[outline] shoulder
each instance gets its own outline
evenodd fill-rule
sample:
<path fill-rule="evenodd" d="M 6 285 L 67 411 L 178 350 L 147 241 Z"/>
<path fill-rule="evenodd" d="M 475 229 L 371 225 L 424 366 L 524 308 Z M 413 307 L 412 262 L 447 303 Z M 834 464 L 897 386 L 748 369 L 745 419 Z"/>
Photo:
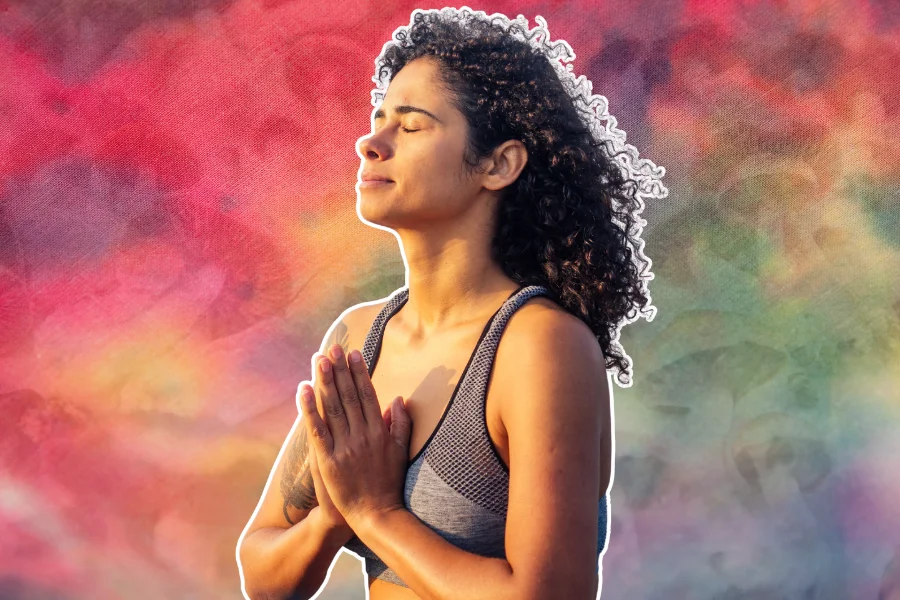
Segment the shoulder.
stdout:
<path fill-rule="evenodd" d="M 505 393 L 501 394 L 500 413 L 504 426 L 510 423 L 509 409 L 513 406 L 521 407 L 527 390 L 543 389 L 545 393 L 557 392 L 572 392 L 589 389 L 591 400 L 582 396 L 581 401 L 603 404 L 608 392 L 604 354 L 596 337 L 586 323 L 547 297 L 536 296 L 529 299 L 513 313 L 501 338 L 496 357 L 496 364 L 498 383 Z M 576 411 L 581 409 L 573 399 L 568 404 Z M 540 397 L 529 393 L 528 397 L 539 403 Z M 502 398 L 516 398 L 512 404 L 505 402 Z"/>
<path fill-rule="evenodd" d="M 349 308 L 344 311 L 338 321 L 348 328 L 357 331 L 363 329 L 363 336 L 374 321 L 380 311 L 384 308 L 388 301 L 384 299 L 375 301 L 360 303 Z"/>
<path fill-rule="evenodd" d="M 603 362 L 602 350 L 596 337 L 586 323 L 551 299 L 544 296 L 533 296 L 517 309 L 510 318 L 503 336 L 510 338 L 511 342 L 508 346 L 512 346 L 517 354 L 526 353 L 531 360 L 550 359 L 559 355 L 584 354 L 588 365 L 592 363 Z"/>
<path fill-rule="evenodd" d="M 360 303 L 345 309 L 329 328 L 324 337 L 319 351 L 323 353 L 334 344 L 339 344 L 346 352 L 354 348 L 361 350 L 367 334 L 378 313 L 386 306 L 390 298 Z"/>

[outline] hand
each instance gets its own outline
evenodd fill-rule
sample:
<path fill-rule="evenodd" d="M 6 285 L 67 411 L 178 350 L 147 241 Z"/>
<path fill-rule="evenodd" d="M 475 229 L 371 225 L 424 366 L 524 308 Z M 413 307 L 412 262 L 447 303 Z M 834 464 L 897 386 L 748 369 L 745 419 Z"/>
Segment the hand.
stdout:
<path fill-rule="evenodd" d="M 333 503 L 323 482 L 318 467 L 316 445 L 308 442 L 307 459 L 312 486 L 315 491 L 315 503 L 318 507 L 328 530 L 344 544 L 352 538 L 355 533 Z M 382 415 L 387 427 L 390 428 L 390 406 Z M 303 438 L 308 440 L 308 434 Z"/>
<path fill-rule="evenodd" d="M 335 506 L 324 485 L 318 467 L 315 444 L 309 442 L 308 461 L 313 482 L 318 506 L 326 526 L 331 533 L 345 543 L 351 539 L 355 533 Z"/>
<path fill-rule="evenodd" d="M 381 512 L 405 507 L 403 493 L 407 465 L 411 422 L 400 397 L 395 398 L 389 409 L 382 414 L 376 394 L 363 361 L 348 363 L 336 345 L 331 348 L 333 361 L 324 355 L 317 363 L 317 390 L 323 403 L 324 421 L 316 408 L 315 395 L 308 385 L 301 384 L 302 408 L 308 433 L 309 444 L 315 448 L 318 472 L 333 504 L 353 530 L 364 519 Z"/>

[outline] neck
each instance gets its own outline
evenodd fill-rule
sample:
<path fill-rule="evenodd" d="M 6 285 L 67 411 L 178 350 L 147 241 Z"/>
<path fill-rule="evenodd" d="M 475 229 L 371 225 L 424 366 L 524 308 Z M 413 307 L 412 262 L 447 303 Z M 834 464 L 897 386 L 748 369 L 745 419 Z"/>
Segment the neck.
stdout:
<path fill-rule="evenodd" d="M 405 324 L 413 339 L 428 339 L 432 333 L 474 321 L 483 322 L 485 312 L 493 312 L 519 285 L 508 277 L 491 257 L 491 228 L 485 228 L 482 221 L 481 229 L 463 223 L 452 228 L 445 225 L 438 230 L 398 230 L 409 273 L 409 297 L 402 311 Z"/>

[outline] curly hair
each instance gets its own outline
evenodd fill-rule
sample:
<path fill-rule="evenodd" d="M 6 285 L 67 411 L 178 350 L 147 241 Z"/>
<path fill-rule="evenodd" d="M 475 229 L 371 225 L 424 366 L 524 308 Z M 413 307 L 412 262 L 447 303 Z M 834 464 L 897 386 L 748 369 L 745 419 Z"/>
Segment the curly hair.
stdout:
<path fill-rule="evenodd" d="M 414 10 L 410 27 L 399 27 L 376 61 L 376 81 L 383 89 L 408 62 L 424 56 L 436 59 L 441 81 L 453 105 L 464 115 L 468 125 L 468 141 L 464 159 L 466 172 L 471 175 L 499 144 L 511 139 L 520 140 L 527 148 L 528 161 L 517 180 L 501 192 L 491 254 L 507 276 L 521 284 L 546 286 L 559 304 L 588 325 L 602 347 L 607 369 L 616 368 L 620 386 L 631 386 L 631 360 L 618 342 L 620 328 L 640 312 L 651 321 L 655 312 L 646 289 L 650 263 L 642 253 L 639 232 L 646 222 L 637 216 L 644 206 L 638 196 L 639 182 L 628 176 L 629 158 L 637 159 L 633 145 L 617 150 L 608 137 L 591 133 L 591 114 L 583 120 L 574 100 L 585 100 L 567 92 L 564 81 L 575 87 L 557 61 L 533 41 L 520 16 L 515 22 L 499 14 L 486 18 L 484 12 L 467 9 Z M 653 188 L 648 194 L 662 197 L 664 188 L 652 177 L 646 177 Z M 648 275 L 642 275 L 635 261 L 645 260 Z M 572 49 L 563 41 L 553 46 L 553 50 Z M 384 97 L 384 92 L 373 91 L 373 104 Z M 616 160 L 624 154 L 624 169 Z M 623 133 L 613 128 L 613 136 Z"/>

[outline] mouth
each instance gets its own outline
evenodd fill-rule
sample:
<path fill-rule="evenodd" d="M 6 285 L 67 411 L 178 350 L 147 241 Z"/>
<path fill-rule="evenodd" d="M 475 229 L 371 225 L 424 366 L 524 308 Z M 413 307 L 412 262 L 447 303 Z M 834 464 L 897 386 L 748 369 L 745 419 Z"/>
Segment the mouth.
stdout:
<path fill-rule="evenodd" d="M 385 180 L 361 180 L 359 183 L 360 187 L 376 187 L 384 185 L 393 184 L 393 181 Z"/>

